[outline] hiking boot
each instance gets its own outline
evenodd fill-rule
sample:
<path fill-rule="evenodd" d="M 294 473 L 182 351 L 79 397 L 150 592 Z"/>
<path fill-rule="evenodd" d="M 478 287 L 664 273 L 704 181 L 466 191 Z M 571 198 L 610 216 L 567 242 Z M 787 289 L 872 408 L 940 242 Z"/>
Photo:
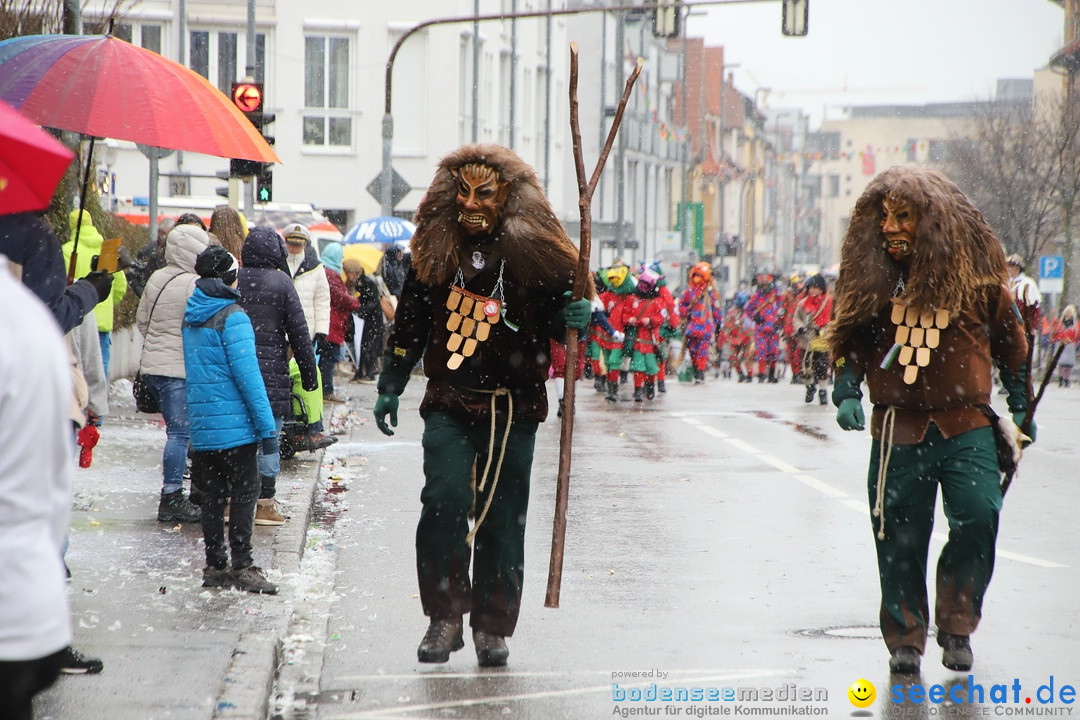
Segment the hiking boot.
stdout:
<path fill-rule="evenodd" d="M 201 522 L 201 509 L 185 497 L 181 489 L 173 493 L 161 493 L 157 515 L 157 519 L 162 522 Z"/>
<path fill-rule="evenodd" d="M 88 657 L 71 647 L 64 649 L 63 660 L 60 672 L 66 674 L 97 674 L 102 672 L 104 667 L 102 659 Z"/>
<path fill-rule="evenodd" d="M 455 618 L 443 619 L 431 619 L 429 626 L 417 650 L 418 661 L 422 663 L 446 663 L 449 659 L 450 653 L 459 650 L 464 647 L 463 634 L 463 621 L 460 616 Z"/>
<path fill-rule="evenodd" d="M 345 403 L 345 400 L 339 396 L 333 393 L 323 395 L 324 402 L 335 403 L 340 404 Z"/>
<path fill-rule="evenodd" d="M 811 403 L 814 399 L 816 388 L 812 385 L 807 385 L 805 392 L 805 397 L 804 399 L 805 403 Z"/>
<path fill-rule="evenodd" d="M 285 524 L 286 518 L 276 508 L 276 502 L 274 498 L 257 499 L 256 510 L 254 520 L 254 525 L 273 526 L 279 526 Z"/>
<path fill-rule="evenodd" d="M 509 652 L 504 636 L 488 633 L 473 629 L 473 638 L 478 664 L 482 667 L 489 667 L 506 666 Z"/>
<path fill-rule="evenodd" d="M 646 382 L 644 386 L 645 396 L 650 401 L 654 399 L 656 395 L 656 382 L 650 381 Z"/>
<path fill-rule="evenodd" d="M 619 385 L 618 380 L 608 380 L 606 400 L 609 402 L 618 402 L 618 393 Z"/>
<path fill-rule="evenodd" d="M 252 565 L 231 572 L 232 583 L 236 589 L 259 594 L 277 594 L 277 587 L 267 580 L 265 572 L 259 567 Z"/>
<path fill-rule="evenodd" d="M 307 441 L 308 450 L 313 453 L 317 450 L 325 448 L 337 442 L 339 438 L 328 436 L 320 432 L 312 435 L 308 436 Z"/>
<path fill-rule="evenodd" d="M 821 389 L 818 391 L 819 405 L 826 406 L 828 403 L 827 391 L 825 389 Z"/>
<path fill-rule="evenodd" d="M 233 579 L 228 567 L 218 568 L 208 565 L 203 568 L 202 573 L 203 580 L 202 587 L 209 588 L 228 588 L 233 586 Z"/>
<path fill-rule="evenodd" d="M 907 646 L 903 646 L 898 648 L 892 652 L 889 664 L 890 673 L 909 674 L 913 674 L 918 673 L 920 669 L 921 655 L 917 648 Z"/>
<path fill-rule="evenodd" d="M 644 390 L 643 386 L 639 386 L 634 388 L 633 395 L 633 402 L 642 402 L 644 398 Z"/>
<path fill-rule="evenodd" d="M 664 379 L 657 380 L 656 388 L 659 393 L 666 393 L 666 385 Z"/>
<path fill-rule="evenodd" d="M 969 671 L 973 664 L 973 655 L 968 636 L 957 635 L 938 631 L 937 642 L 943 649 L 942 664 L 948 669 L 960 671 Z"/>

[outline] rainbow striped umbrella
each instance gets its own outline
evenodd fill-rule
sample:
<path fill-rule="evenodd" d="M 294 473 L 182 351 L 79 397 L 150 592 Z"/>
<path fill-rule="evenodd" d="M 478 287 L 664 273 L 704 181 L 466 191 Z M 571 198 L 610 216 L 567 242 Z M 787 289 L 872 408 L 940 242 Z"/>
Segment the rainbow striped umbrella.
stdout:
<path fill-rule="evenodd" d="M 281 163 L 271 147 L 233 102 L 198 73 L 158 54 L 111 36 L 36 35 L 18 37 L 0 42 L 0 98 L 40 125 L 81 133 L 96 138 L 114 138 L 162 148 L 189 151 L 230 158 Z"/>

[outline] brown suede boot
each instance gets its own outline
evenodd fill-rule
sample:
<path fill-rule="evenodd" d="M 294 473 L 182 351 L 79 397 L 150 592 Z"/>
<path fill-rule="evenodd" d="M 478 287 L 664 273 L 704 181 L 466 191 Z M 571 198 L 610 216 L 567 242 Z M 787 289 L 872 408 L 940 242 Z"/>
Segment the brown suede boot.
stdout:
<path fill-rule="evenodd" d="M 424 663 L 444 663 L 448 661 L 451 653 L 464 647 L 463 634 L 463 621 L 460 616 L 455 618 L 439 619 L 433 618 L 418 648 L 418 661 Z"/>

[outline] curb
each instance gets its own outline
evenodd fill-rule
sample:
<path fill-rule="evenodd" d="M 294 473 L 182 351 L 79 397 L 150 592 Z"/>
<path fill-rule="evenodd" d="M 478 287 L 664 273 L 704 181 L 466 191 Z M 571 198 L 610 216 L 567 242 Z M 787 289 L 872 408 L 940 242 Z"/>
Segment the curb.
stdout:
<path fill-rule="evenodd" d="M 242 634 L 238 639 L 224 677 L 212 717 L 216 720 L 249 720 L 269 717 L 272 688 L 282 659 L 282 641 L 292 621 L 292 608 L 264 632 Z M 288 522 L 275 528 L 271 546 L 270 568 L 287 575 L 298 573 L 305 546 L 325 450 L 321 450 L 315 454 L 316 462 L 306 461 L 295 465 L 295 477 L 287 478 L 291 485 L 300 485 L 285 490 L 280 481 L 287 475 L 284 471 L 279 478 L 278 498 L 291 510 Z M 286 602 L 293 603 L 293 598 L 286 598 Z"/>

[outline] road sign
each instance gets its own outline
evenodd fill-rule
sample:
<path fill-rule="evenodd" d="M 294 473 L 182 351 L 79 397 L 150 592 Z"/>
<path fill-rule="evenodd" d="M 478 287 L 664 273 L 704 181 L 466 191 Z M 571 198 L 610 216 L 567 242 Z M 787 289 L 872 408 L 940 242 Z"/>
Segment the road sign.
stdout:
<path fill-rule="evenodd" d="M 391 168 L 391 208 L 397 205 L 412 190 L 411 186 L 395 169 Z M 381 203 L 383 198 L 382 193 L 382 174 L 381 172 L 367 185 L 366 189 L 375 199 Z"/>
<path fill-rule="evenodd" d="M 261 83 L 247 82 L 239 82 L 233 83 L 232 92 L 232 98 L 234 103 L 242 112 L 249 113 L 253 113 L 260 110 L 263 102 L 263 87 Z"/>
<path fill-rule="evenodd" d="M 1062 255 L 1045 255 L 1039 257 L 1039 275 L 1040 279 L 1063 279 L 1064 264 Z"/>
<path fill-rule="evenodd" d="M 1047 255 L 1039 257 L 1039 291 L 1044 294 L 1055 294 L 1063 292 L 1064 268 L 1064 258 L 1060 255 Z"/>

